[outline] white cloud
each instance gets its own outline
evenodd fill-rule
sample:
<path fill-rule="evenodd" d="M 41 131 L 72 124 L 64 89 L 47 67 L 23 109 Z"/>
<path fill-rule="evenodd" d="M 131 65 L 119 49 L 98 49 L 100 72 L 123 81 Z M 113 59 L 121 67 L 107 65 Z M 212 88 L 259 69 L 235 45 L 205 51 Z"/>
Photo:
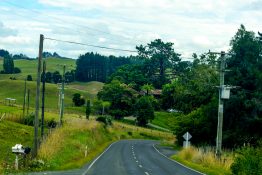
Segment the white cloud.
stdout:
<path fill-rule="evenodd" d="M 4 26 L 4 25 L 0 20 L 0 37 L 10 36 L 14 36 L 17 35 L 17 30 Z"/>
<path fill-rule="evenodd" d="M 101 43 L 102 43 L 106 41 L 106 38 L 101 37 L 97 40 Z"/>
<path fill-rule="evenodd" d="M 27 10 L 12 6 L 0 6 L 1 11 L 0 18 L 4 25 L 0 25 L 0 37 L 4 37 L 5 41 L 0 41 L 0 47 L 6 48 L 18 52 L 22 52 L 35 58 L 37 52 L 39 39 L 39 34 L 42 33 L 46 36 L 59 39 L 88 43 L 110 47 L 111 46 L 129 49 L 134 49 L 136 45 L 145 44 L 157 38 L 161 38 L 165 41 L 169 41 L 174 42 L 174 47 L 176 51 L 186 55 L 190 55 L 194 52 L 199 53 L 205 52 L 209 49 L 218 51 L 222 49 L 228 48 L 229 42 L 239 27 L 242 22 L 248 30 L 252 30 L 256 32 L 261 29 L 261 23 L 262 15 L 261 6 L 258 0 L 233 0 L 229 1 L 223 0 L 219 1 L 215 0 L 188 0 L 186 1 L 174 0 L 94 0 L 36 0 L 37 7 L 33 8 L 31 7 Z M 89 51 L 98 52 L 102 54 L 128 55 L 129 53 L 105 50 L 63 43 L 53 42 L 45 40 L 44 47 L 47 50 L 57 51 L 60 55 L 77 58 L 79 54 Z M 27 7 L 21 3 L 21 6 Z"/>

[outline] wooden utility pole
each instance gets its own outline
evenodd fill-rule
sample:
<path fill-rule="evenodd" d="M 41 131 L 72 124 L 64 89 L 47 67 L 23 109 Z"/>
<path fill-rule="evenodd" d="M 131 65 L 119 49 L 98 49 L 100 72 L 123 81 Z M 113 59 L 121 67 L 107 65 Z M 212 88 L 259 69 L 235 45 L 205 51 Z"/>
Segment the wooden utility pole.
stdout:
<path fill-rule="evenodd" d="M 30 89 L 28 89 L 27 92 L 27 116 L 29 112 L 30 100 Z"/>
<path fill-rule="evenodd" d="M 38 148 L 38 136 L 39 118 L 39 102 L 40 90 L 41 72 L 42 57 L 43 47 L 44 35 L 40 34 L 39 51 L 38 62 L 37 73 L 37 77 L 36 94 L 35 109 L 35 113 L 34 130 L 34 144 L 33 153 L 33 157 L 35 157 L 37 156 Z"/>
<path fill-rule="evenodd" d="M 62 81 L 62 85 L 60 93 L 60 118 L 59 122 L 60 126 L 62 126 L 62 122 L 64 110 L 64 91 L 65 77 L 65 65 L 63 65 L 63 70 Z"/>
<path fill-rule="evenodd" d="M 25 111 L 26 97 L 26 92 L 27 88 L 26 79 L 25 80 L 24 87 L 24 91 L 23 98 L 24 96 L 23 105 L 23 117 L 25 117 Z"/>
<path fill-rule="evenodd" d="M 46 76 L 45 73 L 46 69 L 46 65 L 45 61 L 43 61 L 43 65 L 42 80 L 42 108 L 41 123 L 41 137 L 43 140 L 44 132 L 44 116 L 45 100 L 45 80 Z"/>
<path fill-rule="evenodd" d="M 223 117 L 224 105 L 224 101 L 221 97 L 224 86 L 224 82 L 225 68 L 225 52 L 222 51 L 221 53 L 220 68 L 220 72 L 219 70 L 220 75 L 220 79 L 219 94 L 218 114 L 217 134 L 216 147 L 216 155 L 219 159 L 221 157 L 222 149 L 222 135 Z"/>

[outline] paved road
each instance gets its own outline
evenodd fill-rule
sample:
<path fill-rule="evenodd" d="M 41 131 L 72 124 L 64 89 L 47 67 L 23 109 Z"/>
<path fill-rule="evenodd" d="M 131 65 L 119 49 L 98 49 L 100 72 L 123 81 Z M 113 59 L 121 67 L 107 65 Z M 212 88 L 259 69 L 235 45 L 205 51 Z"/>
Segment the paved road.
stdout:
<path fill-rule="evenodd" d="M 83 174 L 90 175 L 199 175 L 200 173 L 189 169 L 167 158 L 160 154 L 153 145 L 157 142 L 153 141 L 134 140 L 126 140 L 120 141 L 115 143 L 100 157 L 94 162 L 89 167 Z"/>
<path fill-rule="evenodd" d="M 168 148 L 163 147 L 154 145 L 158 143 L 157 141 L 141 140 L 123 140 L 114 143 L 102 154 L 91 163 L 85 166 L 81 169 L 66 171 L 49 172 L 45 172 L 31 173 L 31 175 L 198 175 L 202 174 L 190 169 L 189 169 L 178 163 L 169 159 L 167 156 L 174 154 L 174 152 Z"/>

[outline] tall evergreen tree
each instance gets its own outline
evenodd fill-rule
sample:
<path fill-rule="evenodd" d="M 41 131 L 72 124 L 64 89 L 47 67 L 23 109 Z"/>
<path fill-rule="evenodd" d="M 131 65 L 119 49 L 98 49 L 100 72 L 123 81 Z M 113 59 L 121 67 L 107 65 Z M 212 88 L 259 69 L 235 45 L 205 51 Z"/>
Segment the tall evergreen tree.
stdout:
<path fill-rule="evenodd" d="M 10 55 L 6 55 L 4 58 L 3 65 L 4 73 L 9 74 L 15 73 L 14 72 L 14 63 L 12 57 Z"/>
<path fill-rule="evenodd" d="M 157 88 L 161 88 L 167 81 L 168 79 L 166 75 L 166 71 L 168 67 L 173 68 L 180 62 L 179 54 L 175 53 L 174 49 L 173 48 L 173 43 L 169 42 L 165 43 L 160 39 L 156 39 L 150 43 L 145 46 L 141 45 L 136 47 L 138 51 L 139 56 L 143 59 L 149 60 L 148 65 L 148 69 L 154 70 L 154 74 L 150 74 L 154 80 L 153 76 L 157 77 L 155 82 L 154 83 Z"/>

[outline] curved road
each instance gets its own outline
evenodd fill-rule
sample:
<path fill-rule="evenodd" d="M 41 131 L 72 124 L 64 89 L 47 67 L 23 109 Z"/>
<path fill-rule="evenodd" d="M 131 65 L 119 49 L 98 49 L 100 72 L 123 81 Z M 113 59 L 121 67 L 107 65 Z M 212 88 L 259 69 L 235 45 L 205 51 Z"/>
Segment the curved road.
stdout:
<path fill-rule="evenodd" d="M 195 171 L 187 168 L 169 159 L 160 153 L 153 145 L 157 143 L 156 141 L 136 140 L 125 140 L 114 143 L 110 146 L 103 154 L 94 161 L 90 165 L 83 174 L 88 175 L 197 175 L 202 174 Z"/>

